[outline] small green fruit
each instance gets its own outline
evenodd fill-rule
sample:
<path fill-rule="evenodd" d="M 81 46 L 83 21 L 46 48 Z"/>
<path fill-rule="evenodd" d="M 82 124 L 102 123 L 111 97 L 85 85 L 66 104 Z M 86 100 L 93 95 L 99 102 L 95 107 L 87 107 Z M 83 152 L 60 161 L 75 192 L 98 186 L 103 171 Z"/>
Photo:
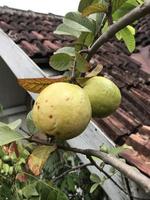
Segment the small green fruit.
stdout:
<path fill-rule="evenodd" d="M 6 155 L 5 154 L 2 158 L 3 162 L 5 162 L 6 163 L 11 161 L 11 160 L 10 156 Z"/>
<path fill-rule="evenodd" d="M 92 116 L 94 117 L 98 117 L 103 118 L 101 117 L 106 117 L 114 112 L 119 106 L 121 102 L 121 94 L 119 88 L 110 80 L 104 77 L 98 76 L 94 77 L 93 77 L 86 81 L 84 86 L 84 90 L 88 95 L 91 103 L 92 109 Z"/>
<path fill-rule="evenodd" d="M 80 134 L 84 131 L 88 124 L 91 118 L 91 105 L 88 96 L 84 91 L 83 89 L 78 86 L 74 84 L 59 82 L 60 83 L 55 83 L 50 85 L 42 91 L 36 100 L 32 111 L 32 115 L 33 121 L 38 129 L 42 131 L 44 133 L 51 136 L 55 136 L 56 138 L 63 139 L 69 139 L 79 135 Z"/>

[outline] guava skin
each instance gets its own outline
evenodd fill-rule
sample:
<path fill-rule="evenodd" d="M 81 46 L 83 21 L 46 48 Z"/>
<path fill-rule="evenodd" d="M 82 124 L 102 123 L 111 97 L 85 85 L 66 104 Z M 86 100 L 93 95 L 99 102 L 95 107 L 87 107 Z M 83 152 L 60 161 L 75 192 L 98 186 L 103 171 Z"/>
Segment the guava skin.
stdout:
<path fill-rule="evenodd" d="M 68 83 L 60 82 L 59 83 L 55 83 L 50 85 L 43 90 L 39 95 L 37 98 L 33 107 L 32 114 L 33 121 L 39 130 L 40 130 L 44 133 L 51 136 L 55 136 L 56 138 L 66 140 L 66 139 L 70 139 L 77 136 L 83 132 L 87 126 L 91 118 L 91 105 L 88 96 L 84 91 L 83 89 L 76 85 Z"/>
<path fill-rule="evenodd" d="M 119 106 L 121 102 L 121 94 L 119 88 L 110 80 L 104 77 L 99 76 L 95 76 L 86 81 L 84 85 L 84 90 L 88 95 L 91 103 L 92 109 L 92 116 L 101 118 L 106 117 L 113 113 Z"/>

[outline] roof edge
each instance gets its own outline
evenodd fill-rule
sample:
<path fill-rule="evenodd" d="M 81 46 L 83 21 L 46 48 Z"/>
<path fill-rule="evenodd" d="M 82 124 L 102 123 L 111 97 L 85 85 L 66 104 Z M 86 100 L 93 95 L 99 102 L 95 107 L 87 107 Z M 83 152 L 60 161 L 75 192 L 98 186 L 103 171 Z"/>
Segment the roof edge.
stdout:
<path fill-rule="evenodd" d="M 32 15 L 33 16 L 40 16 L 38 17 L 45 16 L 49 16 L 50 18 L 61 19 L 64 17 L 62 16 L 51 13 L 42 13 L 30 10 L 25 10 L 14 8 L 13 8 L 6 6 L 0 6 L 0 12 L 3 13 L 8 13 L 12 14 L 17 13 L 19 15 L 23 15 L 21 14 L 28 16 Z"/>

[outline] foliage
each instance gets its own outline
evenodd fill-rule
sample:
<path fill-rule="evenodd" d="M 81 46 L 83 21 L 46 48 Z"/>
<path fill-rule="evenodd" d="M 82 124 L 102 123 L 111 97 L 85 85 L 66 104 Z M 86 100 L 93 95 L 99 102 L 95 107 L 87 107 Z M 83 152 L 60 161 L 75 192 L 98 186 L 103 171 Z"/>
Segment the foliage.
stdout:
<path fill-rule="evenodd" d="M 48 147 L 43 147 L 37 146 L 36 148 L 32 145 L 29 146 L 29 144 L 24 145 L 21 143 L 13 143 L 9 145 L 1 147 L 0 152 L 0 171 L 1 169 L 0 178 L 0 194 L 1 200 L 5 200 L 6 198 L 9 200 L 29 200 L 33 199 L 37 200 L 41 199 L 66 200 L 72 199 L 79 200 L 83 198 L 86 200 L 94 200 L 98 198 L 100 194 L 101 198 L 105 194 L 100 189 L 95 191 L 92 195 L 89 192 L 91 186 L 91 182 L 89 178 L 91 174 L 85 169 L 80 169 L 76 171 L 72 171 L 64 176 L 58 178 L 61 174 L 75 166 L 81 164 L 79 160 L 75 154 L 59 150 L 60 151 L 54 151 L 54 147 L 49 149 L 48 151 Z M 42 172 L 40 172 L 40 177 L 36 175 L 38 175 L 34 169 L 40 169 L 43 168 Z M 32 173 L 27 169 L 27 160 L 30 161 L 30 166 L 29 166 L 32 171 Z M 43 155 L 48 155 L 46 151 L 52 152 L 48 159 Z M 15 147 L 12 148 L 12 145 L 15 145 Z M 35 164 L 36 161 L 38 165 Z"/>
<path fill-rule="evenodd" d="M 52 154 L 49 158 L 43 170 L 44 177 L 46 177 L 54 181 L 54 182 L 58 188 L 59 188 L 67 194 L 68 194 L 69 199 L 79 200 L 83 198 L 83 199 L 88 200 L 93 200 L 98 199 L 101 195 L 102 200 L 104 195 L 105 196 L 104 192 L 100 188 L 96 190 L 93 194 L 90 194 L 90 187 L 92 186 L 92 182 L 90 180 L 90 174 L 87 170 L 86 168 L 79 169 L 74 171 L 71 171 L 63 176 L 61 175 L 68 170 L 72 169 L 73 167 L 78 166 L 82 164 L 74 153 L 70 153 L 65 151 L 59 150 L 58 150 Z"/>
<path fill-rule="evenodd" d="M 24 136 L 19 133 L 15 130 L 13 129 L 16 129 L 21 122 L 21 120 L 18 120 L 12 123 L 8 124 L 7 124 L 0 122 L 0 135 L 1 139 L 0 142 L 0 146 L 7 144 L 14 141 L 19 140 L 24 138 Z"/>
<path fill-rule="evenodd" d="M 89 48 L 91 45 L 97 38 L 102 29 L 104 31 L 108 29 L 109 21 L 108 12 L 109 12 L 109 3 L 107 0 L 103 1 L 97 0 L 81 0 L 78 8 L 78 12 L 71 12 L 67 13 L 63 19 L 63 23 L 56 28 L 55 34 L 66 35 L 70 35 L 75 37 L 75 43 L 78 45 L 75 45 L 75 49 L 72 47 L 66 51 L 64 48 L 59 50 L 56 55 L 52 56 L 50 60 L 50 66 L 59 71 L 69 70 L 72 68 L 73 62 L 77 63 L 79 59 L 74 52 L 79 52 L 83 47 Z M 144 1 L 128 0 L 113 0 L 112 3 L 111 13 L 109 13 L 109 17 L 111 14 L 113 22 L 117 21 L 123 16 L 140 4 Z M 129 51 L 133 52 L 135 48 L 135 40 L 134 36 L 135 32 L 133 27 L 130 24 L 130 28 L 128 27 L 123 28 L 116 36 L 118 40 L 123 40 Z M 70 55 L 69 50 L 74 53 Z M 82 59 L 86 59 L 85 54 Z M 81 72 L 77 67 L 76 69 Z M 64 58 L 62 63 L 62 57 Z M 102 28 L 105 27 L 105 29 Z"/>

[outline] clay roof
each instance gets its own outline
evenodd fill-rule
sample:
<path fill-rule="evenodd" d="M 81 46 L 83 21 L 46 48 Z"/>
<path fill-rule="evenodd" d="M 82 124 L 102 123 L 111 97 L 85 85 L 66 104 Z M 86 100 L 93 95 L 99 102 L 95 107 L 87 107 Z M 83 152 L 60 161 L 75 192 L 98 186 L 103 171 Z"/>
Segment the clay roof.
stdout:
<path fill-rule="evenodd" d="M 135 25 L 136 31 L 137 29 L 136 36 L 137 49 L 138 51 L 136 53 L 132 54 L 132 57 L 143 64 L 142 65 L 143 70 L 149 73 L 150 73 L 150 15 L 148 15 L 143 18 L 139 20 L 139 22 Z"/>
<path fill-rule="evenodd" d="M 70 41 L 69 37 L 58 36 L 56 35 L 54 36 L 53 32 L 60 23 L 62 18 L 60 16 L 56 16 L 52 14 L 45 14 L 37 13 L 30 11 L 25 11 L 13 9 L 6 7 L 0 7 L 0 28 L 4 30 L 8 35 L 11 38 L 33 59 L 38 58 L 46 58 L 51 55 L 54 51 Z"/>
<path fill-rule="evenodd" d="M 150 86 L 150 75 L 141 68 L 142 64 L 132 59 L 126 49 L 121 43 L 115 42 L 109 42 L 100 48 L 93 61 L 95 63 L 102 63 L 104 67 L 101 73 L 115 82 L 121 90 L 122 96 L 122 102 L 120 108 L 112 115 L 103 119 L 94 119 L 100 128 L 104 130 L 107 135 L 117 144 L 120 145 L 126 143 L 132 146 L 134 150 L 127 150 L 122 156 L 130 163 L 134 165 L 147 175 L 150 176 Z M 42 14 L 29 11 L 25 11 L 17 10 L 5 7 L 0 7 L 0 27 L 40 66 L 48 66 L 49 56 L 57 49 L 67 44 L 69 44 L 74 40 L 70 37 L 58 36 L 53 34 L 53 31 L 61 21 L 61 17 L 50 14 Z M 137 30 L 136 40 L 139 48 L 138 53 L 141 53 L 141 48 L 145 47 L 145 45 L 149 45 L 150 37 L 150 15 L 140 20 L 136 26 Z"/>

